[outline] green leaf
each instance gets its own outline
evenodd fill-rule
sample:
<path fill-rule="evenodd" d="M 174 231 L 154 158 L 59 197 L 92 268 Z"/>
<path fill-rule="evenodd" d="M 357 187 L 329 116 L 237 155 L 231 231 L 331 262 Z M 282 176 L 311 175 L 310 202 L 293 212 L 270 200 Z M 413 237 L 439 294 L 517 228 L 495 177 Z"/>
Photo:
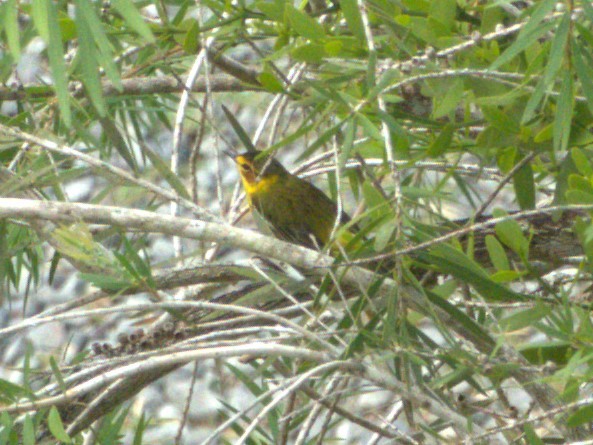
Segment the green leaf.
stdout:
<path fill-rule="evenodd" d="M 591 2 L 583 1 L 581 4 L 586 15 L 589 21 L 593 21 L 593 6 L 589 3 Z"/>
<path fill-rule="evenodd" d="M 149 27 L 144 20 L 144 19 L 131 0 L 112 0 L 111 2 L 112 6 L 116 9 L 129 26 L 147 41 L 153 44 L 156 40 Z"/>
<path fill-rule="evenodd" d="M 312 40 L 319 40 L 325 38 L 325 32 L 321 24 L 304 12 L 294 7 L 288 2 L 285 7 L 285 12 L 291 25 L 296 32 L 303 37 Z"/>
<path fill-rule="evenodd" d="M 469 333 L 475 337 L 486 343 L 489 343 L 492 348 L 495 344 L 489 333 L 485 330 L 477 323 L 460 310 L 445 299 L 432 292 L 427 291 L 426 294 L 430 302 L 442 309 L 453 319 L 458 323 Z"/>
<path fill-rule="evenodd" d="M 535 307 L 522 311 L 513 314 L 504 318 L 500 321 L 500 325 L 505 332 L 516 331 L 533 325 L 543 318 L 549 315 L 552 311 L 552 307 L 540 304 Z"/>
<path fill-rule="evenodd" d="M 32 8 L 35 25 L 41 36 L 45 41 L 47 45 L 49 64 L 52 74 L 53 85 L 55 90 L 63 121 L 66 126 L 70 128 L 72 121 L 72 117 L 70 103 L 70 95 L 68 89 L 68 79 L 66 67 L 64 60 L 63 46 L 55 3 L 54 2 L 43 0 L 33 0 Z"/>
<path fill-rule="evenodd" d="M 487 250 L 489 254 L 490 259 L 495 268 L 500 271 L 506 271 L 510 269 L 510 265 L 505 251 L 503 247 L 500 243 L 495 237 L 491 235 L 487 235 L 485 238 L 485 242 Z"/>
<path fill-rule="evenodd" d="M 538 436 L 533 427 L 530 423 L 526 423 L 523 427 L 523 428 L 527 442 L 528 445 L 545 445 L 545 442 Z"/>
<path fill-rule="evenodd" d="M 0 444 L 3 445 L 8 443 L 13 431 L 14 423 L 13 419 L 11 417 L 7 412 L 3 412 L 0 416 Z M 9 443 L 18 443 L 13 440 Z"/>
<path fill-rule="evenodd" d="M 290 52 L 291 56 L 297 60 L 310 63 L 317 63 L 321 62 L 326 55 L 324 45 L 320 44 L 312 43 L 300 45 L 293 48 Z"/>
<path fill-rule="evenodd" d="M 521 122 L 526 123 L 531 119 L 535 110 L 539 104 L 542 98 L 548 91 L 553 84 L 564 59 L 565 49 L 570 28 L 570 14 L 568 11 L 562 18 L 556 30 L 550 51 L 547 65 L 544 74 L 527 104 Z M 565 70 L 565 78 L 567 74 L 572 78 L 572 72 L 569 70 Z M 559 118 L 563 119 L 566 117 L 562 116 Z M 555 117 L 558 119 L 558 112 Z M 555 136 L 555 140 L 560 136 Z M 572 79 L 570 85 L 572 86 Z"/>
<path fill-rule="evenodd" d="M 554 82 L 556 74 L 562 65 L 564 59 L 567 40 L 570 27 L 570 16 L 571 14 L 568 10 L 563 16 L 555 32 L 550 51 L 548 61 L 544 75 L 544 83 L 546 86 L 550 85 Z M 567 74 L 571 72 L 566 69 Z"/>
<path fill-rule="evenodd" d="M 573 428 L 583 424 L 588 423 L 593 421 L 593 403 L 580 408 L 575 412 L 569 416 L 566 422 L 568 427 Z"/>
<path fill-rule="evenodd" d="M 569 204 L 583 204 L 588 205 L 593 204 L 593 194 L 588 193 L 580 190 L 570 190 L 566 192 L 566 198 Z"/>
<path fill-rule="evenodd" d="M 31 13 L 35 27 L 37 30 L 41 38 L 48 44 L 50 40 L 49 29 L 49 15 L 47 10 L 48 6 L 46 0 L 32 0 L 31 7 Z"/>
<path fill-rule="evenodd" d="M 520 123 L 525 124 L 531 120 L 543 97 L 546 92 L 546 86 L 542 77 L 538 82 L 527 103 L 524 110 Z"/>
<path fill-rule="evenodd" d="M 565 365 L 573 353 L 573 350 L 568 342 L 549 342 L 541 344 L 531 344 L 523 348 L 519 348 L 521 353 L 530 363 L 542 365 L 549 361 L 550 361 L 558 365 Z"/>
<path fill-rule="evenodd" d="M 265 71 L 258 75 L 257 79 L 266 90 L 272 93 L 282 93 L 284 90 L 282 83 L 277 79 L 275 75 L 270 72 Z"/>
<path fill-rule="evenodd" d="M 355 0 L 341 0 L 339 4 L 349 29 L 356 38 L 362 43 L 366 43 L 366 38 L 363 26 L 363 23 L 358 6 L 358 2 Z"/>
<path fill-rule="evenodd" d="M 463 98 L 464 86 L 464 82 L 460 79 L 456 79 L 447 89 L 445 94 L 441 101 L 438 102 L 433 112 L 433 118 L 436 119 L 447 116 L 450 113 L 454 111 L 459 103 Z"/>
<path fill-rule="evenodd" d="M 285 11 L 284 13 L 286 4 L 284 0 L 278 0 L 274 1 L 258 1 L 254 3 L 254 7 L 265 15 L 270 19 L 277 22 L 284 22 Z"/>
<path fill-rule="evenodd" d="M 524 28 L 512 45 L 506 50 L 491 64 L 490 69 L 494 71 L 511 60 L 528 47 L 534 43 L 542 36 L 547 33 L 555 27 L 555 22 L 550 22 L 539 25 L 541 21 L 549 11 L 554 7 L 555 0 L 547 0 L 540 3 L 537 9 L 541 12 L 545 12 L 543 15 L 534 13 L 529 22 Z"/>
<path fill-rule="evenodd" d="M 579 45 L 578 41 L 574 40 L 572 42 L 572 51 L 575 70 L 581 84 L 581 88 L 586 99 L 589 110 L 593 115 L 593 84 L 592 79 L 593 75 L 591 67 L 587 65 L 583 57 L 584 49 Z"/>
<path fill-rule="evenodd" d="M 62 421 L 59 412 L 55 406 L 51 406 L 48 417 L 48 426 L 50 431 L 55 438 L 60 441 L 66 443 L 72 443 L 72 440 L 66 432 Z"/>
<path fill-rule="evenodd" d="M 427 155 L 431 157 L 437 157 L 443 155 L 449 149 L 451 144 L 454 131 L 454 127 L 452 124 L 448 124 L 443 128 L 441 132 L 435 140 L 427 149 Z"/>
<path fill-rule="evenodd" d="M 16 0 L 7 0 L 3 7 L 4 11 L 4 29 L 9 50 L 14 60 L 18 62 L 21 52 L 19 27 L 18 20 L 18 6 Z"/>
<path fill-rule="evenodd" d="M 79 274 L 80 278 L 96 286 L 101 289 L 108 291 L 115 292 L 123 291 L 131 286 L 130 280 L 123 280 L 120 278 L 116 278 L 102 274 L 82 273 Z"/>
<path fill-rule="evenodd" d="M 147 421 L 145 417 L 145 413 L 143 412 L 140 417 L 137 424 L 136 431 L 135 429 L 132 445 L 141 445 L 145 443 L 143 440 L 143 435 L 147 427 L 149 422 Z"/>
<path fill-rule="evenodd" d="M 558 98 L 557 107 L 554 120 L 554 149 L 557 151 L 563 151 L 567 149 L 571 131 L 571 125 L 573 112 L 574 96 L 573 89 L 572 72 L 567 69 L 564 73 L 560 94 Z"/>
<path fill-rule="evenodd" d="M 571 155 L 574 165 L 580 174 L 588 178 L 593 178 L 593 167 L 589 159 L 582 150 L 577 147 L 573 147 L 571 151 Z"/>
<path fill-rule="evenodd" d="M 35 445 L 36 441 L 34 424 L 32 419 L 30 415 L 26 414 L 23 422 L 22 437 L 23 441 L 23 445 Z"/>
<path fill-rule="evenodd" d="M 517 253 L 524 261 L 527 260 L 529 251 L 529 242 L 525 237 L 519 224 L 514 220 L 508 220 L 499 223 L 496 225 L 495 230 L 498 237 L 503 243 Z M 506 212 L 496 209 L 492 212 L 495 217 L 500 217 L 507 216 Z"/>
<path fill-rule="evenodd" d="M 225 105 L 221 105 L 222 109 L 238 137 L 247 151 L 257 151 L 251 140 L 243 128 L 240 124 L 228 109 Z"/>
<path fill-rule="evenodd" d="M 150 160 L 150 161 L 159 173 L 176 192 L 181 198 L 190 199 L 190 196 L 185 186 L 178 176 L 173 173 L 165 162 L 145 144 L 140 144 L 142 151 Z"/>
<path fill-rule="evenodd" d="M 81 80 L 90 98 L 100 117 L 106 116 L 107 111 L 99 75 L 98 56 L 92 37 L 92 32 L 87 22 L 84 12 L 85 6 L 79 6 L 79 4 L 84 4 L 87 0 L 74 0 L 77 8 L 76 24 L 79 41 L 79 50 L 76 56 L 80 58 L 79 65 L 82 71 Z"/>
<path fill-rule="evenodd" d="M 429 17 L 434 20 L 443 25 L 444 25 L 445 29 L 451 29 L 454 25 L 457 12 L 457 5 L 455 0 L 440 0 L 430 2 Z"/>
<path fill-rule="evenodd" d="M 514 134 L 518 134 L 520 131 L 520 125 L 516 118 L 514 118 L 507 112 L 505 112 L 498 107 L 488 106 L 484 106 L 482 110 L 487 121 L 491 124 L 497 129 L 501 131 Z"/>
<path fill-rule="evenodd" d="M 593 184 L 587 179 L 580 175 L 573 174 L 570 175 L 568 180 L 570 188 L 579 190 L 588 193 L 593 194 Z"/>
<path fill-rule="evenodd" d="M 91 32 L 92 37 L 98 50 L 96 53 L 99 61 L 109 79 L 118 91 L 122 91 L 123 88 L 118 70 L 113 60 L 114 56 L 111 44 L 108 39 L 105 33 L 104 28 L 90 2 L 82 1 L 77 3 L 77 18 L 80 20 L 84 15 L 84 20 Z"/>
<path fill-rule="evenodd" d="M 198 21 L 194 19 L 188 20 L 182 23 L 184 29 L 186 29 L 186 33 L 184 37 L 182 42 L 182 46 L 186 53 L 191 54 L 197 54 L 200 48 L 199 36 L 200 34 L 200 26 Z"/>
<path fill-rule="evenodd" d="M 365 181 L 362 185 L 362 190 L 365 202 L 367 206 L 368 210 L 366 214 L 371 220 L 375 220 L 380 218 L 386 215 L 386 213 L 390 211 L 389 205 L 383 196 L 373 185 L 370 181 Z"/>
<path fill-rule="evenodd" d="M 572 174 L 578 171 L 572 156 L 567 156 L 560 162 L 560 168 L 559 172 L 557 176 L 556 188 L 554 194 L 554 199 L 553 201 L 554 205 L 561 205 L 567 203 L 566 193 L 569 187 L 568 182 L 568 177 Z"/>
<path fill-rule="evenodd" d="M 440 270 L 457 278 L 470 285 L 488 301 L 524 301 L 530 297 L 514 292 L 502 285 L 491 280 L 485 271 L 477 264 L 460 251 L 454 249 L 450 247 L 444 248 L 441 246 L 432 250 L 425 260 L 430 264 L 437 266 Z"/>
<path fill-rule="evenodd" d="M 523 210 L 535 208 L 535 186 L 532 167 L 529 162 L 520 168 L 515 174 L 513 178 L 513 184 L 519 206 Z"/>

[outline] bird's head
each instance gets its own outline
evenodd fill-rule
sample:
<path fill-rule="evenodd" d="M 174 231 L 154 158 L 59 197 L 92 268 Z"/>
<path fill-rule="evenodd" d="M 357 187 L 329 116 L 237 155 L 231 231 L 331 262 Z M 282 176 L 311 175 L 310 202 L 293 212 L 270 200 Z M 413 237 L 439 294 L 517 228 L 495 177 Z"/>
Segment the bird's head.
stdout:
<path fill-rule="evenodd" d="M 265 156 L 261 156 L 261 153 L 257 151 L 250 151 L 239 154 L 230 152 L 225 153 L 232 158 L 236 164 L 240 175 L 243 181 L 248 184 L 254 184 L 259 181 L 274 177 L 281 177 L 288 174 L 287 170 L 276 160 Z"/>

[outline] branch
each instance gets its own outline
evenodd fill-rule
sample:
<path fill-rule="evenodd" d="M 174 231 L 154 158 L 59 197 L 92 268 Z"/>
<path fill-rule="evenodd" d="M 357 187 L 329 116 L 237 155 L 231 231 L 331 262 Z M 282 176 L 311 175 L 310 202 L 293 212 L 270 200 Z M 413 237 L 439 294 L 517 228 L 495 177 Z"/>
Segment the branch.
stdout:
<path fill-rule="evenodd" d="M 161 77 L 137 77 L 120 80 L 123 88 L 119 89 L 111 82 L 107 80 L 102 81 L 103 96 L 108 97 L 142 96 L 160 94 L 173 94 L 183 92 L 185 87 L 185 77 L 163 76 Z M 55 97 L 55 91 L 54 87 L 35 84 L 29 84 L 16 88 L 0 88 L 0 100 L 31 100 Z M 218 74 L 209 79 L 211 92 L 235 92 L 258 91 L 262 89 L 258 84 L 246 83 L 236 78 Z M 203 76 L 198 78 L 192 86 L 191 91 L 197 93 L 206 92 L 206 80 Z M 67 86 L 70 92 L 83 91 L 82 82 L 74 81 Z"/>

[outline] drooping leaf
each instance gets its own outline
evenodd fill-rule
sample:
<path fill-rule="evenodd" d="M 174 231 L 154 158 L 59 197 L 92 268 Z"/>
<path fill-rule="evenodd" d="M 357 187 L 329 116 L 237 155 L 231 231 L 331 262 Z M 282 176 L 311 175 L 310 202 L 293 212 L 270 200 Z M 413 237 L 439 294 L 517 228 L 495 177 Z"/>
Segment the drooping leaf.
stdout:
<path fill-rule="evenodd" d="M 141 15 L 132 1 L 128 0 L 112 0 L 111 3 L 129 25 L 133 29 L 148 42 L 155 43 L 155 38 L 150 28 Z"/>

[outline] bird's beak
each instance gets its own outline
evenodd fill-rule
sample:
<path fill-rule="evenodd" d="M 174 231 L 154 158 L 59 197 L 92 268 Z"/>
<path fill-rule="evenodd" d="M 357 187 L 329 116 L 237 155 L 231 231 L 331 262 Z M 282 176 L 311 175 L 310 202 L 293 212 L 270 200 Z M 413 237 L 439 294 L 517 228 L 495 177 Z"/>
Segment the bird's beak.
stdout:
<path fill-rule="evenodd" d="M 237 153 L 233 151 L 229 150 L 223 150 L 223 152 L 226 156 L 230 157 L 233 161 L 234 162 L 237 155 Z"/>

